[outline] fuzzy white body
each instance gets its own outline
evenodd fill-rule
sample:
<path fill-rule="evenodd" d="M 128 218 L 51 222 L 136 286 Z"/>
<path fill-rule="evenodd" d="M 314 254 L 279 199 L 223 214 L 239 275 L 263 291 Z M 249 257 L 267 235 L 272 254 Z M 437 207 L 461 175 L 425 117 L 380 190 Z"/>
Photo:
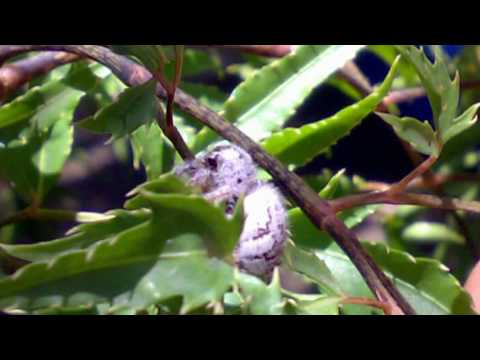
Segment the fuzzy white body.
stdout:
<path fill-rule="evenodd" d="M 280 264 L 281 257 L 285 243 L 288 237 L 287 213 L 283 202 L 283 198 L 279 191 L 272 185 L 264 183 L 260 183 L 256 188 L 249 192 L 244 201 L 244 209 L 245 217 L 244 228 L 234 254 L 236 265 L 243 271 L 265 278 L 270 278 L 273 272 L 274 268 Z"/>
<path fill-rule="evenodd" d="M 229 144 L 222 144 L 215 147 L 210 151 L 201 154 L 195 159 L 187 162 L 175 168 L 174 173 L 186 179 L 190 184 L 200 187 L 206 199 L 213 202 L 226 202 L 226 216 L 231 215 L 240 196 L 244 195 L 244 209 L 245 219 L 243 231 L 234 253 L 235 263 L 241 270 L 265 279 L 270 279 L 275 267 L 279 265 L 284 245 L 288 237 L 287 213 L 281 193 L 272 185 L 257 180 L 256 175 L 257 169 L 249 154 L 239 147 Z"/>

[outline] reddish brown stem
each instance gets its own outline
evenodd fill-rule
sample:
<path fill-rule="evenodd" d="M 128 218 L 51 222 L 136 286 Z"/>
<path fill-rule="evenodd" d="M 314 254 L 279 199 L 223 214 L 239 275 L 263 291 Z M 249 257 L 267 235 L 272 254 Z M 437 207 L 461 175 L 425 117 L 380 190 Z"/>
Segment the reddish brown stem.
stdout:
<path fill-rule="evenodd" d="M 429 170 L 437 160 L 438 158 L 432 155 L 423 162 L 418 166 L 410 173 L 397 183 L 391 186 L 388 191 L 392 193 L 400 193 L 404 191 L 413 180 L 421 176 Z"/>
<path fill-rule="evenodd" d="M 341 300 L 341 303 L 344 304 L 361 305 L 373 307 L 382 310 L 385 314 L 386 315 L 392 315 L 392 311 L 391 306 L 390 306 L 386 303 L 367 298 L 355 297 L 348 297 Z"/>
<path fill-rule="evenodd" d="M 408 185 L 407 189 L 412 190 L 417 189 L 421 190 L 430 189 L 435 189 L 443 185 L 448 183 L 459 182 L 471 182 L 475 183 L 480 182 L 480 175 L 476 174 L 461 173 L 455 174 L 450 174 L 446 175 L 430 173 L 426 172 L 429 176 L 427 185 L 424 178 L 418 178 L 414 180 Z M 393 185 L 382 182 L 368 181 L 360 186 L 362 191 L 384 191 Z"/>
<path fill-rule="evenodd" d="M 355 207 L 371 204 L 383 204 L 406 205 L 416 205 L 446 210 L 457 211 L 464 211 L 479 214 L 480 212 L 480 202 L 457 200 L 459 199 L 444 198 L 426 194 L 406 193 L 392 193 L 388 191 L 380 191 L 369 193 L 347 196 L 330 201 L 330 203 L 336 213 Z"/>

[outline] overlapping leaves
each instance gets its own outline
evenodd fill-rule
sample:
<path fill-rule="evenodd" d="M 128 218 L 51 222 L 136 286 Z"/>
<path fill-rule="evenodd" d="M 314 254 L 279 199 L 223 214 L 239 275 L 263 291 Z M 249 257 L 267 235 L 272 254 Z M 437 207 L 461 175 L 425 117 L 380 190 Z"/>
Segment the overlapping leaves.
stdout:
<path fill-rule="evenodd" d="M 404 118 L 387 114 L 379 114 L 384 120 L 392 126 L 399 137 L 408 142 L 418 151 L 424 154 L 438 156 L 443 145 L 475 124 L 477 120 L 476 114 L 480 104 L 474 104 L 461 115 L 457 117 L 460 93 L 458 72 L 452 82 L 446 63 L 437 49 L 435 62 L 431 63 L 422 49 L 410 45 L 396 47 L 415 69 L 425 89 L 432 109 L 435 132 L 427 122 L 423 123 L 413 118 Z"/>
<path fill-rule="evenodd" d="M 10 255 L 38 261 L 24 267 L 12 276 L 0 281 L 0 307 L 5 308 L 18 308 L 30 310 L 52 307 L 75 307 L 106 302 L 112 306 L 127 306 L 136 309 L 143 309 L 154 303 L 176 296 L 183 296 L 182 312 L 186 312 L 221 297 L 233 282 L 233 269 L 218 259 L 207 256 L 206 248 L 219 255 L 232 251 L 241 229 L 241 216 L 240 212 L 231 220 L 226 219 L 221 209 L 207 202 L 202 197 L 183 193 L 153 193 L 141 189 L 134 204 L 143 204 L 151 214 L 141 209 L 135 212 L 116 211 L 111 213 L 115 218 L 102 223 L 79 226 L 70 237 L 49 243 L 32 245 L 28 247 L 20 246 L 2 247 Z M 164 189 L 178 186 L 173 177 L 164 179 Z M 212 227 L 211 223 L 217 223 L 218 227 Z"/>
<path fill-rule="evenodd" d="M 314 88 L 318 86 L 349 60 L 353 58 L 364 45 L 306 45 L 297 47 L 293 53 L 279 60 L 273 62 L 263 67 L 237 87 L 225 104 L 221 115 L 228 121 L 233 122 L 244 132 L 255 140 L 261 140 L 267 137 L 273 132 L 280 129 L 297 108 L 306 98 Z M 195 150 L 201 150 L 218 138 L 212 131 L 205 129 L 198 136 L 195 146 Z"/>
<path fill-rule="evenodd" d="M 71 124 L 75 110 L 82 96 L 90 89 L 94 88 L 101 79 L 95 75 L 91 68 L 83 63 L 71 67 L 70 71 L 62 78 L 31 89 L 21 96 L 0 108 L 0 141 L 3 145 L 0 149 L 1 175 L 12 182 L 16 190 L 28 202 L 40 202 L 48 191 L 53 185 L 70 153 L 73 139 L 73 130 Z"/>
<path fill-rule="evenodd" d="M 370 95 L 355 104 L 343 109 L 332 117 L 310 124 L 305 125 L 298 129 L 292 128 L 288 128 L 275 133 L 269 138 L 263 142 L 263 147 L 270 153 L 285 163 L 298 166 L 305 164 L 316 156 L 327 150 L 339 140 L 349 134 L 351 130 L 360 124 L 362 120 L 380 104 L 384 97 L 388 92 L 394 79 L 399 62 L 398 58 L 394 63 L 389 73 L 381 86 Z"/>

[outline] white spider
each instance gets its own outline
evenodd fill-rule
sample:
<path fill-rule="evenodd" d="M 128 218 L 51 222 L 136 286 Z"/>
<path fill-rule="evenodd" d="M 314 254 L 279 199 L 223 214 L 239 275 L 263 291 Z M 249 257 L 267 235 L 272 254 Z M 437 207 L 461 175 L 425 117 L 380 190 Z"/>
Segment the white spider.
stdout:
<path fill-rule="evenodd" d="M 284 200 L 281 194 L 273 185 L 257 180 L 256 174 L 258 169 L 248 153 L 235 145 L 223 143 L 214 147 L 209 151 L 200 154 L 196 158 L 176 167 L 173 173 L 188 181 L 189 184 L 200 187 L 205 198 L 212 202 L 224 202 L 226 206 L 226 215 L 230 217 L 240 196 L 245 195 L 243 207 L 245 216 L 244 227 L 234 253 L 235 262 L 239 269 L 267 280 L 271 278 L 274 268 L 279 265 L 284 245 L 288 237 L 287 213 L 284 204 Z"/>

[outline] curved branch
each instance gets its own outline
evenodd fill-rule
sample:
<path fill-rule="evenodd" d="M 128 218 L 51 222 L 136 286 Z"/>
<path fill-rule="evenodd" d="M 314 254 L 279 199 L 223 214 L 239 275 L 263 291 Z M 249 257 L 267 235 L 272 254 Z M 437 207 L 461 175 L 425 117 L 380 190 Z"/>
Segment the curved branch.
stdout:
<path fill-rule="evenodd" d="M 446 210 L 457 211 L 463 211 L 480 214 L 480 202 L 472 201 L 465 201 L 456 199 L 439 197 L 433 195 L 410 193 L 392 193 L 387 190 L 385 191 L 381 191 L 347 196 L 329 201 L 332 207 L 336 213 L 355 207 L 370 204 L 382 204 L 405 205 L 416 205 Z"/>
<path fill-rule="evenodd" d="M 21 60 L 14 63 L 5 65 L 0 68 L 0 100 L 4 99 L 13 92 L 36 76 L 42 75 L 47 73 L 53 69 L 59 66 L 78 60 L 80 57 L 77 55 L 69 53 L 64 53 L 53 52 L 49 53 L 46 53 L 33 57 Z"/>
<path fill-rule="evenodd" d="M 285 192 L 299 205 L 308 217 L 318 228 L 326 230 L 350 258 L 365 280 L 371 290 L 380 301 L 388 303 L 392 307 L 393 314 L 414 314 L 415 312 L 395 287 L 364 250 L 355 234 L 346 227 L 335 215 L 334 209 L 327 202 L 322 200 L 300 177 L 289 171 L 277 160 L 268 154 L 256 143 L 231 124 L 227 122 L 218 114 L 201 104 L 195 99 L 178 89 L 175 98 L 175 102 L 179 108 L 193 116 L 227 140 L 245 149 L 261 167 L 268 171 Z M 146 69 L 125 57 L 116 54 L 106 48 L 90 45 L 16 45 L 15 51 L 19 51 L 18 47 L 22 46 L 24 51 L 65 51 L 90 58 L 105 65 L 121 80 L 130 86 L 135 86 L 150 80 L 152 76 Z M 161 86 L 157 86 L 157 95 L 165 99 L 167 95 L 166 91 Z M 10 45 L 4 45 L 0 52 L 4 51 Z"/>

